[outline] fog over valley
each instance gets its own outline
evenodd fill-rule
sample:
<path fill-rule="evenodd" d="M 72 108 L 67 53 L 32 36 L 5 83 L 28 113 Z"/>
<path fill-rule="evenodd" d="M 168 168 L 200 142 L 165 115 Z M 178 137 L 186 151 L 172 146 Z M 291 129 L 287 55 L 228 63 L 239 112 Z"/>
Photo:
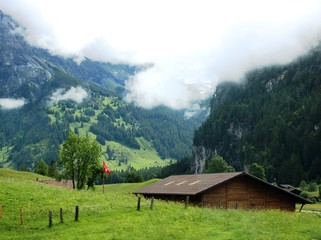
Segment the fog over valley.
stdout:
<path fill-rule="evenodd" d="M 193 108 L 198 102 L 211 96 L 219 82 L 226 80 L 240 81 L 245 73 L 254 68 L 272 64 L 284 64 L 305 53 L 318 43 L 321 37 L 321 1 L 315 1 L 232 1 L 216 2 L 204 0 L 198 1 L 149 1 L 145 0 L 131 1 L 126 0 L 110 1 L 90 0 L 78 1 L 74 0 L 64 1 L 19 0 L 13 1 L 0 0 L 0 8 L 10 15 L 25 28 L 16 30 L 23 34 L 29 43 L 47 49 L 50 53 L 72 58 L 79 63 L 86 57 L 95 60 L 149 66 L 129 79 L 126 85 L 128 91 L 126 100 L 147 108 L 163 105 L 176 109 Z"/>

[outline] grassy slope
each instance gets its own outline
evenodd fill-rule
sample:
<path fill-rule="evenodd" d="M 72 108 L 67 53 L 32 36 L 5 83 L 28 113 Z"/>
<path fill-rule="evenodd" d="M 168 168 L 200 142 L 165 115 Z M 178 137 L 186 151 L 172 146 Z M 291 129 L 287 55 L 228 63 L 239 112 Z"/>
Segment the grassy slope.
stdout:
<path fill-rule="evenodd" d="M 10 150 L 14 147 L 10 146 L 12 147 L 3 147 L 0 151 L 0 162 L 3 166 L 4 167 L 9 167 L 13 164 L 9 161 L 7 161 L 7 160 L 9 156 L 9 154 Z"/>
<path fill-rule="evenodd" d="M 117 193 L 115 192 L 124 193 L 130 193 L 136 190 L 145 186 L 153 183 L 158 181 L 158 179 L 153 179 L 148 181 L 140 183 L 127 183 L 115 184 L 111 184 L 105 185 L 105 190 L 106 192 L 110 192 Z M 103 187 L 100 185 L 98 186 L 96 186 L 96 191 L 101 192 Z"/>
<path fill-rule="evenodd" d="M 10 178 L 26 180 L 36 180 L 37 178 L 43 180 L 48 180 L 52 179 L 52 178 L 34 173 L 31 172 L 17 171 L 10 169 L 4 168 L 0 168 L 0 179 Z"/>
<path fill-rule="evenodd" d="M 161 159 L 155 149 L 151 147 L 147 148 L 143 147 L 139 150 L 135 149 L 134 150 L 120 144 L 116 142 L 110 141 L 106 141 L 109 147 L 116 150 L 116 151 L 121 152 L 127 156 L 128 160 L 128 164 L 121 164 L 121 166 L 118 165 L 118 160 L 108 160 L 108 166 L 110 166 L 111 170 L 124 170 L 131 166 L 135 168 L 135 169 L 139 169 L 147 167 L 155 167 L 159 166 L 162 167 L 170 164 L 171 160 L 169 159 Z M 138 140 L 142 147 L 149 144 L 152 145 L 143 138 L 139 138 Z M 102 147 L 102 151 L 105 152 L 107 147 L 106 145 Z M 104 156 L 106 161 L 106 156 Z"/>
<path fill-rule="evenodd" d="M 155 200 L 153 211 L 149 209 L 150 201 L 142 199 L 140 212 L 136 211 L 137 198 L 133 195 L 128 193 L 144 184 L 108 185 L 104 194 L 98 188 L 96 192 L 88 191 L 76 191 L 47 185 L 24 179 L 24 175 L 17 178 L 3 177 L 4 173 L 0 177 L 0 200 L 4 207 L 4 212 L 0 222 L 1 239 L 185 239 L 309 239 L 321 239 L 321 219 L 318 215 L 310 213 L 291 213 L 275 211 L 253 211 L 205 209 L 191 207 L 184 209 L 183 204 L 169 203 Z M 80 222 L 74 222 L 74 208 L 77 204 L 80 209 Z M 48 210 L 53 210 L 53 228 L 48 228 Z M 64 224 L 59 223 L 59 207 L 64 209 Z M 23 208 L 24 216 L 24 225 L 20 225 L 19 208 Z"/>

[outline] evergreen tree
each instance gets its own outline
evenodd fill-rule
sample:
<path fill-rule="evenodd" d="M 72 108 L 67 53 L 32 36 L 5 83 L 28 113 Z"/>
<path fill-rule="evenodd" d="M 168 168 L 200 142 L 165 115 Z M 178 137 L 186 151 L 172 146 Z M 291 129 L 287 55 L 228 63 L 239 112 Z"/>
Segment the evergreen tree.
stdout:
<path fill-rule="evenodd" d="M 206 171 L 206 173 L 219 173 L 230 172 L 234 172 L 235 170 L 232 166 L 228 165 L 228 164 L 221 156 L 217 155 L 215 155 L 209 160 L 207 164 L 208 164 Z"/>
<path fill-rule="evenodd" d="M 34 172 L 38 174 L 46 176 L 47 174 L 48 176 L 48 166 L 44 160 L 40 160 L 40 161 L 36 163 Z"/>
<path fill-rule="evenodd" d="M 48 176 L 55 178 L 56 178 L 58 173 L 57 170 L 56 161 L 52 160 L 49 165 L 48 172 Z"/>
<path fill-rule="evenodd" d="M 128 183 L 142 182 L 143 181 L 141 175 L 139 173 L 132 171 L 128 172 L 126 175 L 125 182 Z"/>
<path fill-rule="evenodd" d="M 253 162 L 250 166 L 249 171 L 249 173 L 263 180 L 266 180 L 266 177 L 264 167 L 259 165 L 260 164 L 254 163 Z"/>

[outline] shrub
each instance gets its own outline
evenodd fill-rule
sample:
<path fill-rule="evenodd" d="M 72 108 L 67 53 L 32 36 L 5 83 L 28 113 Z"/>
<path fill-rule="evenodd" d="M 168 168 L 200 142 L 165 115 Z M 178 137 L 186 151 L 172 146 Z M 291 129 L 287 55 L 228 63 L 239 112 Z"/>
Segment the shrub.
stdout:
<path fill-rule="evenodd" d="M 309 192 L 313 192 L 317 191 L 318 185 L 317 187 L 317 183 L 313 182 L 309 184 L 308 189 Z"/>
<path fill-rule="evenodd" d="M 309 197 L 309 196 L 308 192 L 304 191 L 302 191 L 300 195 L 302 197 L 308 199 Z"/>

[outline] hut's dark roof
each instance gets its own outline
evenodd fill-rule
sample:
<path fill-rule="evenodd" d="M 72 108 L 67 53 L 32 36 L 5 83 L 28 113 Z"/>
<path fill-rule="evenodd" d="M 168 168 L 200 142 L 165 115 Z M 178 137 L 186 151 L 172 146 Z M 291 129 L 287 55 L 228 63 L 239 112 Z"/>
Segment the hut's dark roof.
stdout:
<path fill-rule="evenodd" d="M 287 184 L 279 184 L 279 188 L 280 187 L 289 191 L 298 190 L 297 188 L 291 185 Z"/>
<path fill-rule="evenodd" d="M 287 184 L 279 184 L 278 186 L 283 189 L 287 191 L 291 192 L 295 194 L 300 195 L 302 191 L 298 189 L 291 185 Z"/>
<path fill-rule="evenodd" d="M 231 173 L 224 173 L 204 174 L 182 175 L 174 175 L 161 180 L 157 182 L 144 187 L 133 192 L 133 194 L 154 195 L 197 195 L 211 188 L 228 181 L 232 179 L 243 175 L 248 177 L 270 188 L 274 188 L 278 191 L 285 193 L 289 195 L 295 199 L 297 203 L 312 203 L 304 198 L 279 187 L 271 184 L 265 181 L 244 172 L 233 172 Z"/>
<path fill-rule="evenodd" d="M 234 172 L 232 173 L 226 173 L 206 174 L 184 175 L 174 175 L 161 180 L 153 184 L 144 187 L 134 192 L 134 194 L 155 194 L 178 195 L 196 195 L 201 192 L 207 189 L 224 182 L 234 177 L 242 174 L 242 172 Z"/>

